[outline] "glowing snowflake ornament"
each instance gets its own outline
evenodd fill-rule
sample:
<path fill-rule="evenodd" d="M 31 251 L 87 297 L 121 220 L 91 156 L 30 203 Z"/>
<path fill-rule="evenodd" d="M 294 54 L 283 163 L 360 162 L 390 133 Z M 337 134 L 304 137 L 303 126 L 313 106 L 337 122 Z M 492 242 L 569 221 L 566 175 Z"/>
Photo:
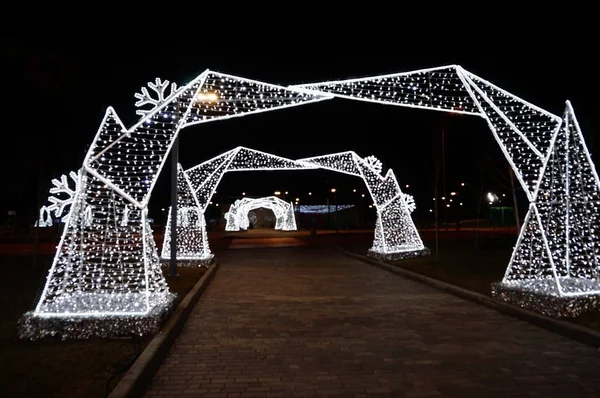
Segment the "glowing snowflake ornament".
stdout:
<path fill-rule="evenodd" d="M 62 217 L 63 222 L 67 223 L 69 215 L 78 187 L 79 177 L 79 173 L 72 171 L 67 175 L 63 175 L 58 179 L 54 179 L 51 181 L 54 187 L 50 188 L 50 195 L 47 200 L 52 204 L 42 206 L 39 212 L 39 218 L 37 224 L 40 227 L 48 227 L 52 226 L 52 212 L 56 218 Z M 72 182 L 73 187 L 71 189 L 69 182 L 69 177 Z"/>
<path fill-rule="evenodd" d="M 365 163 L 379 174 L 381 174 L 383 166 L 381 161 L 376 157 L 372 155 L 364 158 Z"/>
<path fill-rule="evenodd" d="M 162 81 L 160 78 L 156 78 L 154 83 L 150 82 L 148 83 L 148 87 L 155 93 L 155 98 L 151 95 L 146 87 L 141 87 L 141 93 L 135 93 L 134 97 L 139 100 L 135 104 L 136 107 L 142 107 L 147 105 L 151 105 L 151 108 L 145 109 L 140 109 L 136 110 L 136 114 L 143 116 L 145 116 L 153 110 L 164 103 L 165 103 L 168 98 L 177 92 L 177 84 L 173 82 L 169 85 L 169 80 Z M 167 88 L 169 89 L 167 94 Z"/>
<path fill-rule="evenodd" d="M 408 194 L 403 193 L 402 197 L 402 201 L 404 206 L 409 213 L 415 212 L 416 208 L 416 204 L 413 196 Z"/>

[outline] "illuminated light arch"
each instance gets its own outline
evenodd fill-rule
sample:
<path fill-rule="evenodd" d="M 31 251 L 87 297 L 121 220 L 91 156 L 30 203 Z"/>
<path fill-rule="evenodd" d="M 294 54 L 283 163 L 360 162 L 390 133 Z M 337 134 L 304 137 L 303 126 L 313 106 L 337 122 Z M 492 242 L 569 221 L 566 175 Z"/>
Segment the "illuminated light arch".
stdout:
<path fill-rule="evenodd" d="M 297 227 L 295 217 L 293 204 L 285 201 L 276 196 L 271 196 L 260 198 L 243 198 L 233 203 L 230 207 L 228 212 L 224 216 L 226 222 L 225 231 L 233 231 L 248 230 L 250 223 L 248 215 L 251 210 L 262 208 L 269 209 L 272 211 L 276 219 L 275 230 L 288 231 L 296 231 Z"/>
<path fill-rule="evenodd" d="M 402 192 L 394 174 L 390 168 L 383 177 L 380 162 L 373 156 L 362 158 L 352 151 L 294 160 L 240 146 L 206 161 L 179 174 L 185 185 L 180 184 L 178 207 L 187 208 L 193 203 L 197 204 L 199 213 L 204 214 L 224 174 L 228 172 L 278 170 L 324 169 L 347 174 L 362 178 L 374 202 L 378 214 L 373 245 L 369 252 L 370 256 L 384 258 L 409 258 L 429 254 L 429 249 L 425 248 L 410 214 L 414 209 L 414 202 L 406 199 L 412 197 Z M 206 264 L 212 257 L 206 238 L 206 231 L 177 224 L 177 260 L 193 260 L 192 264 L 199 265 Z M 170 240 L 170 227 L 168 223 L 163 245 L 163 259 L 170 258 Z M 196 253 L 190 255 L 189 242 L 193 242 Z M 293 219 L 293 207 L 288 207 L 288 218 Z"/>
<path fill-rule="evenodd" d="M 552 114 L 504 90 L 456 65 L 451 65 L 414 71 L 363 78 L 314 83 L 291 86 L 313 92 L 327 93 L 342 98 L 385 104 L 479 116 L 484 119 L 531 203 L 503 280 L 491 286 L 493 295 L 506 301 L 554 316 L 572 316 L 589 309 L 600 307 L 600 180 L 575 116 L 571 103 L 567 100 L 563 117 Z"/>
<path fill-rule="evenodd" d="M 600 181 L 569 101 L 561 118 L 529 103 L 456 65 L 450 65 L 402 73 L 283 87 L 207 70 L 183 87 L 172 86 L 170 94 L 164 95 L 165 85 L 156 84 L 162 95 L 133 127 L 125 128 L 112 107 L 108 108 L 84 161 L 69 215 L 41 296 L 34 310 L 21 319 L 20 337 L 31 338 L 58 334 L 64 337 L 108 336 L 153 333 L 172 300 L 161 270 L 147 215 L 148 201 L 175 137 L 186 126 L 312 103 L 337 97 L 386 104 L 481 116 L 485 120 L 530 201 L 529 209 L 503 281 L 496 288 L 496 294 L 521 305 L 536 302 L 536 292 L 548 297 L 577 298 L 597 306 L 600 295 L 600 237 Z M 376 235 L 388 228 L 380 211 Z M 204 171 L 210 174 L 218 171 L 209 167 Z M 566 301 L 572 312 L 578 307 Z M 126 212 L 127 223 L 121 222 Z M 224 163 L 216 160 L 216 168 Z"/>

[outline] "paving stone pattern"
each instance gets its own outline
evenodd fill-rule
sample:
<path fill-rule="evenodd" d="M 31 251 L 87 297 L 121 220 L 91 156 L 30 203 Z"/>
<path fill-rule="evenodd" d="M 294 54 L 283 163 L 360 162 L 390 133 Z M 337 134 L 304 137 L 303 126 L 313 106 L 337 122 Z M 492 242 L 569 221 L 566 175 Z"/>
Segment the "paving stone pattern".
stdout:
<path fill-rule="evenodd" d="M 600 398 L 600 350 L 577 342 L 478 305 L 382 270 L 328 249 L 288 248 L 230 251 L 219 254 L 221 267 L 193 311 L 184 329 L 146 392 L 148 397 L 361 397 L 589 397 Z"/>

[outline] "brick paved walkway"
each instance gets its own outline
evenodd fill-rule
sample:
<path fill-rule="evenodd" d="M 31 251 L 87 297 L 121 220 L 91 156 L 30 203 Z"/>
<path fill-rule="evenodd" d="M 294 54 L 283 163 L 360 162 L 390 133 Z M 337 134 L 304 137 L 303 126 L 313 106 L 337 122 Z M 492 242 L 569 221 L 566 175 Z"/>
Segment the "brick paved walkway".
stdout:
<path fill-rule="evenodd" d="M 219 254 L 221 267 L 194 310 L 186 326 L 147 391 L 147 396 L 258 397 L 318 396 L 347 397 L 531 397 L 600 397 L 600 351 L 483 307 L 387 272 L 327 249 L 290 248 L 231 251 Z"/>

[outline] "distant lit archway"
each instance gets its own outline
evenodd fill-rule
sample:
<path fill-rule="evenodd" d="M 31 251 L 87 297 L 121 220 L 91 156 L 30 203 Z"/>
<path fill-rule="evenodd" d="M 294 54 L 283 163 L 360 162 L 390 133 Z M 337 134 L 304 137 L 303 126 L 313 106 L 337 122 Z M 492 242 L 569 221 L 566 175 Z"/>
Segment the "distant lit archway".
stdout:
<path fill-rule="evenodd" d="M 224 215 L 226 222 L 225 231 L 235 231 L 246 230 L 250 227 L 251 221 L 249 217 L 250 211 L 261 208 L 270 209 L 273 213 L 275 217 L 275 224 L 274 229 L 284 231 L 296 231 L 297 228 L 293 204 L 285 201 L 275 196 L 260 198 L 244 198 L 235 201 Z"/>

